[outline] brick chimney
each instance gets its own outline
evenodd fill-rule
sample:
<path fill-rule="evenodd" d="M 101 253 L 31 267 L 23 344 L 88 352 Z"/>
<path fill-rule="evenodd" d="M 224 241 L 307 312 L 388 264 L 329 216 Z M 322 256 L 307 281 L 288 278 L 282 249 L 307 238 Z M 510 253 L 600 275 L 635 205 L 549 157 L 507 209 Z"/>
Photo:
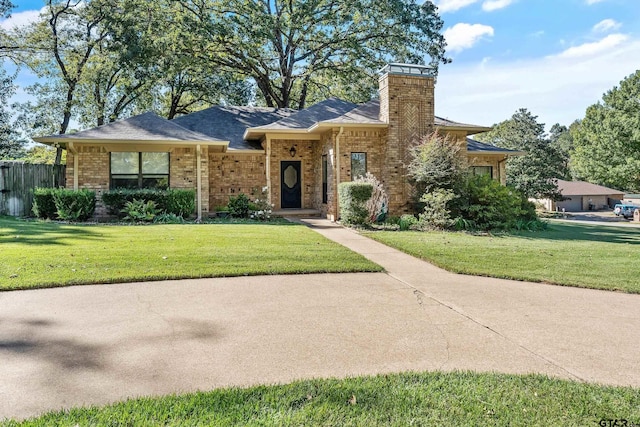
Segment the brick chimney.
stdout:
<path fill-rule="evenodd" d="M 392 214 L 398 214 L 409 210 L 411 201 L 411 188 L 407 180 L 406 165 L 408 158 L 408 149 L 411 143 L 433 130 L 434 126 L 434 80 L 433 70 L 428 66 L 391 63 L 380 70 L 381 75 L 379 79 L 379 94 L 380 106 L 379 119 L 389 124 L 387 138 L 384 151 L 386 160 L 383 170 L 383 180 L 386 184 L 388 193 L 392 194 L 389 209 Z"/>

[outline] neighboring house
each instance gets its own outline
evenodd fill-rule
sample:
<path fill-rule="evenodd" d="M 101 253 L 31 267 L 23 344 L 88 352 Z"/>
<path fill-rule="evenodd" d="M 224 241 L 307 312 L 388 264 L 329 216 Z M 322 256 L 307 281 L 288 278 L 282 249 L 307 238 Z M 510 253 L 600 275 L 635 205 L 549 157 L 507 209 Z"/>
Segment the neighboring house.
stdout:
<path fill-rule="evenodd" d="M 543 204 L 548 211 L 563 211 L 572 212 L 607 209 L 611 208 L 623 198 L 623 192 L 613 189 L 590 183 L 581 181 L 567 181 L 558 179 L 558 188 L 563 198 L 563 201 L 553 201 L 549 199 L 536 200 L 536 202 Z"/>
<path fill-rule="evenodd" d="M 640 194 L 625 194 L 621 203 L 633 205 L 639 205 L 640 207 Z"/>
<path fill-rule="evenodd" d="M 379 80 L 379 99 L 358 105 L 335 98 L 328 99 L 303 110 L 216 106 L 168 121 L 151 112 L 73 134 L 45 136 L 33 140 L 51 145 L 59 145 L 67 150 L 67 187 L 75 189 L 90 188 L 98 193 L 121 187 L 163 187 L 196 189 L 198 218 L 206 216 L 217 206 L 226 204 L 230 196 L 254 191 L 266 187 L 270 201 L 276 211 L 291 209 L 312 209 L 330 218 L 338 218 L 337 186 L 369 171 L 383 183 L 390 199 L 389 210 L 393 216 L 408 211 L 411 201 L 411 189 L 406 175 L 407 154 L 411 143 L 433 130 L 449 135 L 466 153 L 473 173 L 487 173 L 500 182 L 505 183 L 505 162 L 507 157 L 523 153 L 499 148 L 472 140 L 469 136 L 491 128 L 447 120 L 434 116 L 434 79 L 428 67 L 403 64 L 389 64 L 382 70 Z M 101 216 L 107 213 L 99 201 L 96 215 Z"/>

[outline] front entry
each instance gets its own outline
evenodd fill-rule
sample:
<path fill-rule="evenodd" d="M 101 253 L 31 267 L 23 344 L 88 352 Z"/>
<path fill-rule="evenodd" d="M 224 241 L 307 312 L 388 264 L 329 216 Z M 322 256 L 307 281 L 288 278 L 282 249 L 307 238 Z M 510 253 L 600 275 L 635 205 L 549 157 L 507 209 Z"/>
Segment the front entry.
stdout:
<path fill-rule="evenodd" d="M 301 209 L 301 178 L 300 174 L 301 168 L 301 161 L 281 161 L 281 209 L 294 208 Z"/>

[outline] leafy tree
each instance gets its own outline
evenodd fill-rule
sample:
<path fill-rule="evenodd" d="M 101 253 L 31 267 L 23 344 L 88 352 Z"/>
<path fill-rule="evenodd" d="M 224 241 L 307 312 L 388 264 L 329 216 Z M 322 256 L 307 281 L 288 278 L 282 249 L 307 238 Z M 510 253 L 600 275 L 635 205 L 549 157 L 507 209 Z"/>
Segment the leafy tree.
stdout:
<path fill-rule="evenodd" d="M 466 173 L 467 169 L 466 157 L 462 154 L 460 145 L 449 137 L 434 132 L 423 137 L 409 149 L 409 158 L 408 173 L 414 188 L 416 198 L 420 199 L 423 194 L 431 192 L 437 189 L 454 190 Z"/>
<path fill-rule="evenodd" d="M 533 115 L 525 108 L 517 110 L 511 118 L 493 126 L 493 130 L 478 136 L 478 140 L 492 144 L 498 147 L 523 151 L 526 155 L 509 158 L 506 165 L 507 179 L 507 185 L 515 188 L 528 197 L 539 198 L 549 198 L 560 199 L 560 195 L 557 186 L 557 179 L 566 176 L 566 158 L 558 148 L 547 137 L 544 130 L 544 124 L 537 122 L 537 116 Z"/>
<path fill-rule="evenodd" d="M 44 145 L 40 144 L 36 144 L 27 150 L 24 156 L 20 159 L 27 163 L 46 164 L 54 164 L 55 161 L 56 151 L 54 148 Z M 66 163 L 66 152 L 63 152 L 62 159 L 62 163 Z"/>
<path fill-rule="evenodd" d="M 15 92 L 15 87 L 13 83 L 15 76 L 8 76 L 4 68 L 0 68 L 0 159 L 15 159 L 21 157 L 24 153 L 23 149 L 24 141 L 20 139 L 19 135 L 16 131 L 12 122 L 11 112 L 7 108 L 9 99 Z"/>
<path fill-rule="evenodd" d="M 117 6 L 118 13 L 108 15 L 103 25 L 110 35 L 109 41 L 111 53 L 115 56 L 111 63 L 116 65 L 115 69 L 121 72 L 127 71 L 131 81 L 129 93 L 134 94 L 138 107 L 152 108 L 169 119 L 207 107 L 212 104 L 227 103 L 241 105 L 248 103 L 251 93 L 251 87 L 248 81 L 235 73 L 217 69 L 208 62 L 194 57 L 192 48 L 196 43 L 193 32 L 185 23 L 185 14 L 191 14 L 173 0 L 160 0 L 152 2 L 145 0 L 120 0 Z M 136 81 L 147 85 L 132 85 Z"/>
<path fill-rule="evenodd" d="M 441 32 L 443 24 L 432 1 L 426 1 L 420 4 L 413 0 L 372 1 L 368 0 L 261 0 L 257 1 L 235 0 L 177 0 L 189 14 L 185 15 L 185 23 L 197 37 L 192 41 L 191 49 L 200 60 L 226 71 L 238 73 L 254 81 L 264 104 L 273 107 L 304 108 L 308 101 L 319 95 L 326 96 L 326 91 L 334 91 L 337 81 L 343 87 L 370 79 L 370 75 L 391 59 L 404 62 L 422 63 L 426 56 L 436 71 L 439 64 L 448 62 L 444 55 L 445 42 Z M 339 81 L 347 76 L 347 83 Z"/>
<path fill-rule="evenodd" d="M 601 102 L 588 107 L 585 117 L 572 131 L 574 146 L 571 159 L 571 168 L 575 178 L 618 189 L 635 192 L 640 191 L 640 70 L 622 80 L 620 84 L 604 94 Z"/>
<path fill-rule="evenodd" d="M 562 158 L 562 166 L 561 170 L 565 172 L 557 177 L 559 178 L 571 181 L 572 177 L 569 166 L 570 154 L 573 149 L 573 139 L 570 128 L 575 126 L 575 122 L 568 128 L 558 123 L 555 124 L 551 127 L 549 135 L 549 143 L 559 154 Z"/>
<path fill-rule="evenodd" d="M 0 28 L 0 57 L 6 56 L 10 56 L 12 52 L 16 51 L 19 47 L 15 41 L 11 39 L 9 35 L 4 29 Z M 16 6 L 8 0 L 0 0 L 0 18 L 9 18 L 11 15 L 11 9 Z"/>
<path fill-rule="evenodd" d="M 99 24 L 104 19 L 106 11 L 100 2 L 74 2 L 70 0 L 47 0 L 45 13 L 41 20 L 28 27 L 16 30 L 16 37 L 22 39 L 24 44 L 30 48 L 22 55 L 22 61 L 30 67 L 39 77 L 48 79 L 54 82 L 39 86 L 40 89 L 52 88 L 47 97 L 55 98 L 53 105 L 59 108 L 58 134 L 66 134 L 77 103 L 76 94 L 88 62 L 97 44 L 107 36 L 99 30 Z M 57 149 L 56 164 L 60 163 L 62 149 Z"/>

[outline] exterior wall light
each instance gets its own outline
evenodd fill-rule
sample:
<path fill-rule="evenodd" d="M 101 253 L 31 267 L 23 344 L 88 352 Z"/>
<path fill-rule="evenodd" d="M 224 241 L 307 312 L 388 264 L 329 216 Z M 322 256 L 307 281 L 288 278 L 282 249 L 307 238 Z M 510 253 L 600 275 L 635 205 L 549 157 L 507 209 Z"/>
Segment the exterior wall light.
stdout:
<path fill-rule="evenodd" d="M 291 156 L 291 157 L 295 157 L 297 151 L 295 147 L 296 146 L 291 146 L 290 150 L 289 151 L 289 152 Z"/>

